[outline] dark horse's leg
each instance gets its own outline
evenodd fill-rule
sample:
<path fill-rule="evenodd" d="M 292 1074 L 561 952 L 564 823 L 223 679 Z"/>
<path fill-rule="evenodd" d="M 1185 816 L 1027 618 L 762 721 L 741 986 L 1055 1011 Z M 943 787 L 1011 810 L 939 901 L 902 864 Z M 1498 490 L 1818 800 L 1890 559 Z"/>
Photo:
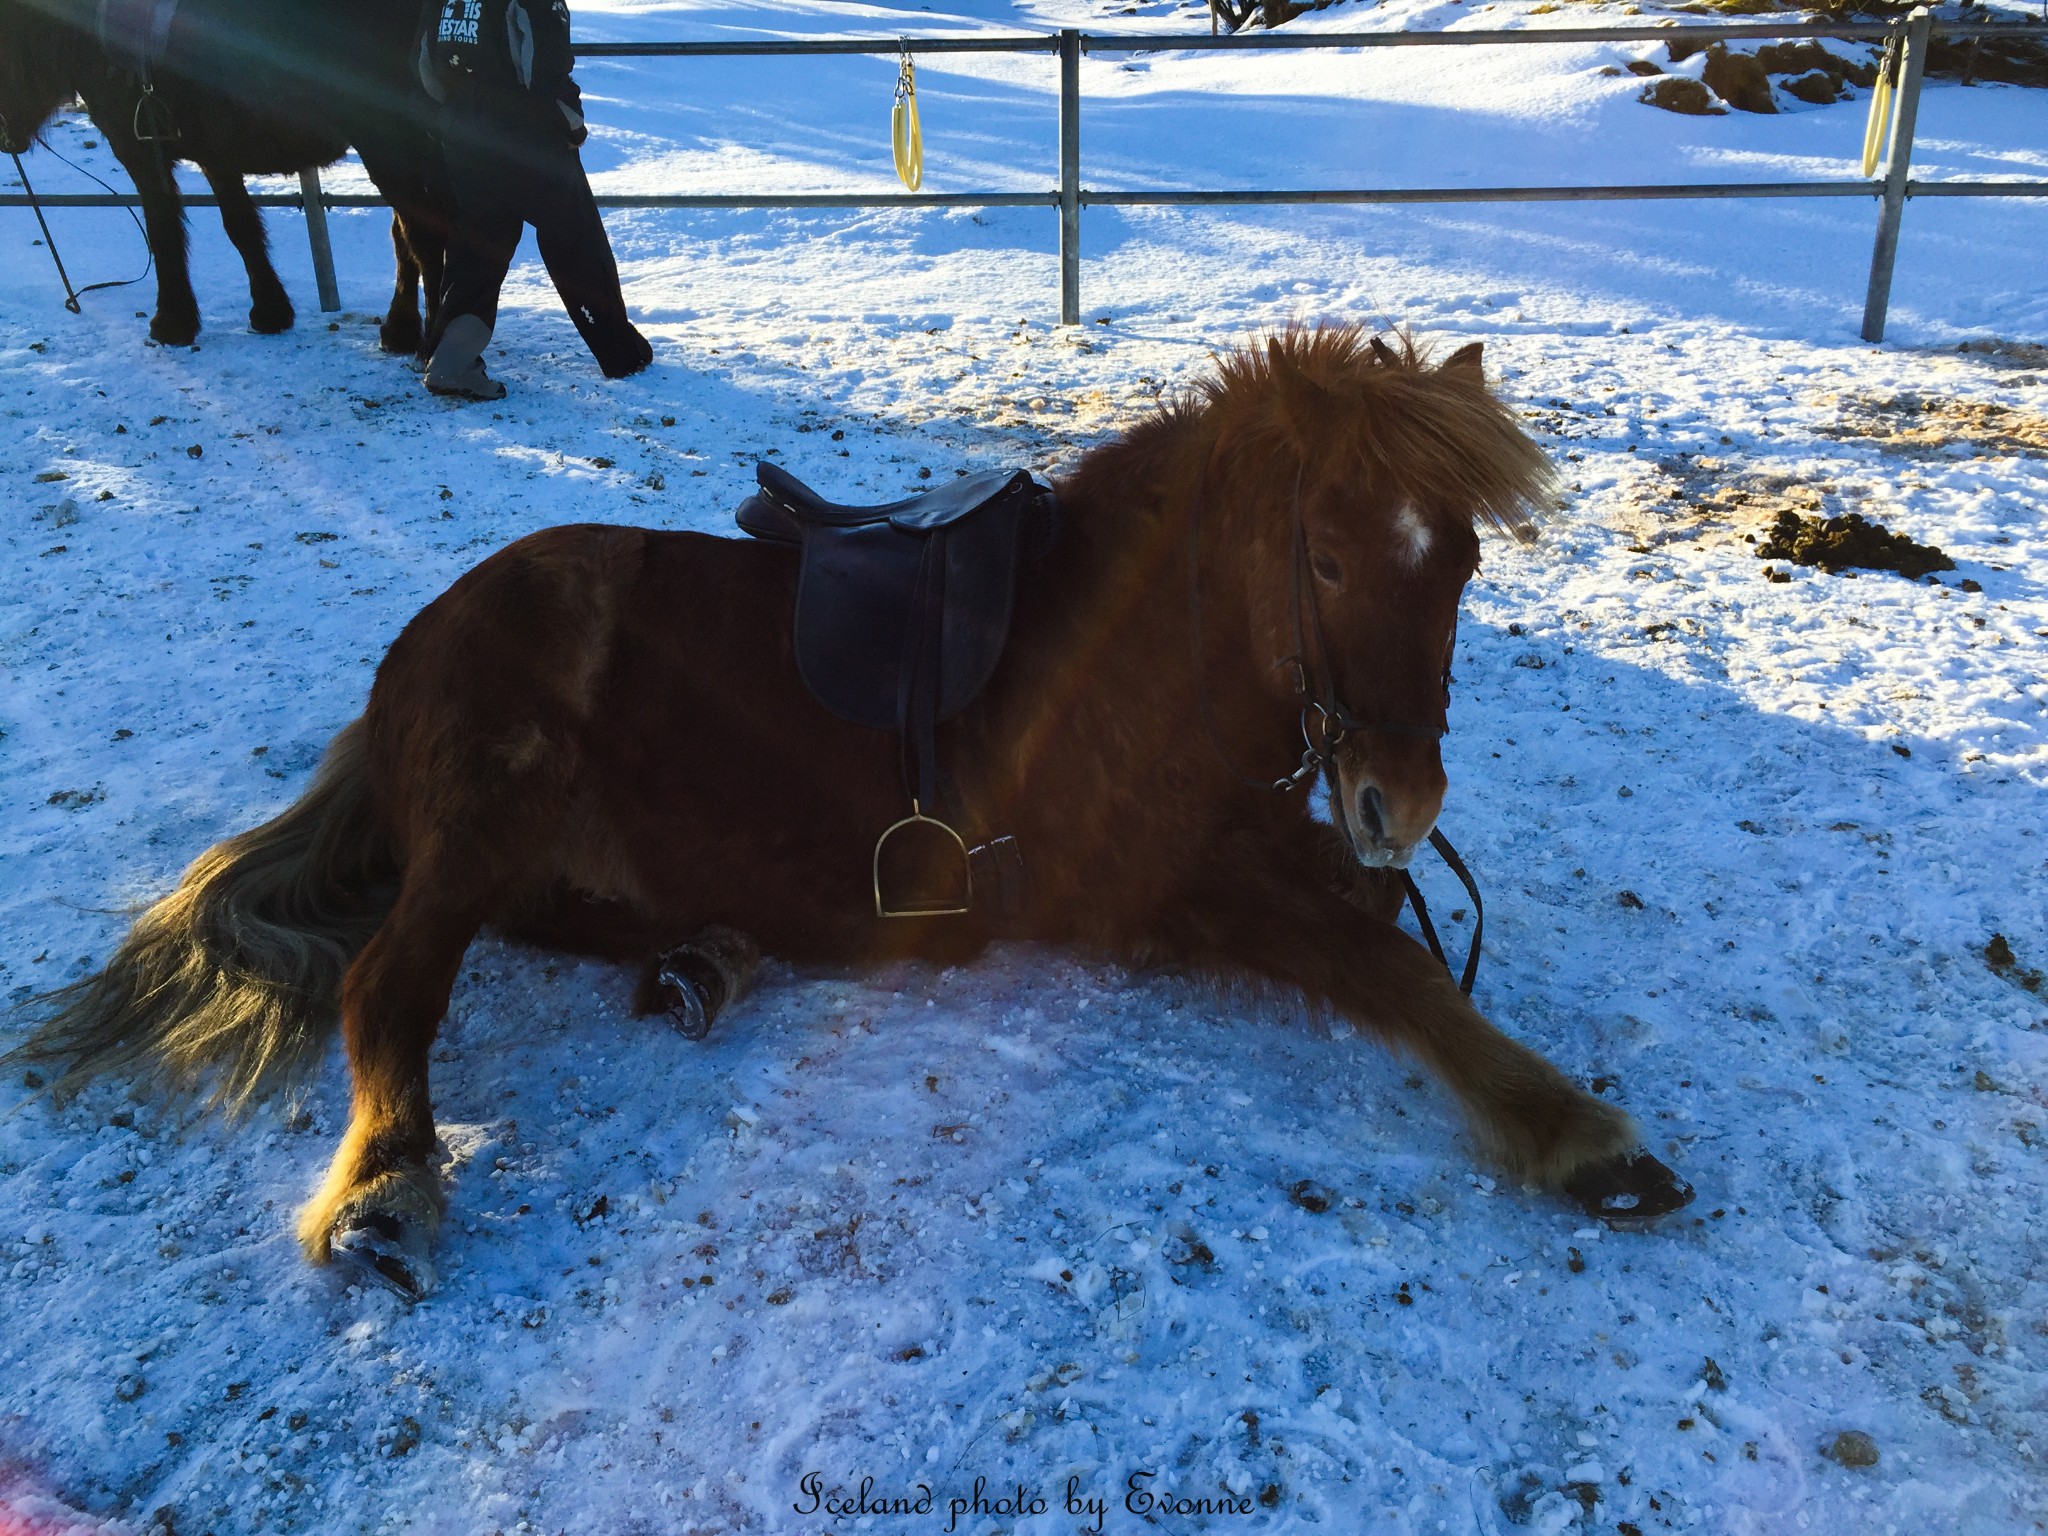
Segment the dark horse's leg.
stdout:
<path fill-rule="evenodd" d="M 249 318 L 251 329 L 261 334 L 275 334 L 291 329 L 295 319 L 294 308 L 271 261 L 265 224 L 240 175 L 202 165 L 201 170 L 219 200 L 219 211 L 225 232 L 245 263 L 252 302 Z"/>
<path fill-rule="evenodd" d="M 440 150 L 431 137 L 414 125 L 382 123 L 371 129 L 357 128 L 356 150 L 369 176 L 393 207 L 391 233 L 395 259 L 394 291 L 380 330 L 380 345 L 389 353 L 426 355 L 440 296 L 451 199 L 440 164 Z M 421 315 L 422 286 L 424 290 L 425 324 Z"/>
<path fill-rule="evenodd" d="M 394 291 L 384 320 L 380 326 L 380 344 L 385 351 L 403 355 L 415 354 L 420 351 L 423 335 L 419 307 L 419 289 L 422 271 L 402 216 L 394 211 L 390 227 L 395 259 Z"/>
<path fill-rule="evenodd" d="M 1600 1214 L 1637 1219 L 1665 1213 L 1689 1200 L 1691 1190 L 1655 1160 L 1637 1152 L 1638 1130 L 1625 1112 L 1575 1087 L 1543 1058 L 1501 1033 L 1463 996 L 1442 966 L 1374 909 L 1385 910 L 1385 892 L 1359 886 L 1354 862 L 1330 828 L 1303 821 L 1277 819 L 1229 837 L 1197 887 L 1156 914 L 1137 936 L 1137 956 L 1231 974 L 1249 972 L 1292 987 L 1419 1056 L 1458 1098 L 1470 1126 L 1492 1155 L 1517 1176 L 1569 1192 Z"/>
<path fill-rule="evenodd" d="M 182 203 L 173 180 L 171 151 L 159 143 L 138 141 L 133 132 L 138 92 L 114 90 L 108 98 L 91 97 L 86 101 L 89 111 L 106 136 L 108 145 L 132 180 L 143 205 L 146 234 L 157 272 L 157 306 L 148 331 L 152 340 L 169 345 L 188 345 L 197 338 L 199 317 L 189 274 L 187 239 Z"/>
<path fill-rule="evenodd" d="M 423 295 L 424 318 L 422 331 L 416 349 L 423 358 L 429 353 L 427 338 L 439 334 L 439 314 L 446 273 L 448 218 L 444 212 L 425 213 L 414 209 L 405 216 L 406 239 L 418 269 Z"/>

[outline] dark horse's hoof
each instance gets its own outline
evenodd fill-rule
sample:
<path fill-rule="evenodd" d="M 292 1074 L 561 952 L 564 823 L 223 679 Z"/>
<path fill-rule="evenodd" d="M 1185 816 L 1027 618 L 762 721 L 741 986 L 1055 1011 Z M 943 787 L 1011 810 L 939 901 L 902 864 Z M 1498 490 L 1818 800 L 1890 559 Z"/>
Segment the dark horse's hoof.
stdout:
<path fill-rule="evenodd" d="M 348 1262 L 363 1278 L 390 1289 L 409 1301 L 419 1301 L 433 1286 L 437 1277 L 427 1251 L 427 1239 L 416 1227 L 395 1216 L 380 1211 L 361 1211 L 345 1216 L 329 1238 L 332 1257 Z"/>
<path fill-rule="evenodd" d="M 1589 1213 L 1613 1224 L 1647 1223 L 1684 1207 L 1694 1199 L 1694 1188 L 1649 1152 L 1639 1149 L 1583 1168 L 1565 1183 L 1564 1190 Z"/>
<path fill-rule="evenodd" d="M 151 322 L 148 333 L 150 340 L 166 346 L 185 346 L 195 341 L 201 328 L 197 312 L 186 315 L 174 314 L 160 309 Z"/>
<path fill-rule="evenodd" d="M 424 340 L 425 333 L 417 310 L 393 308 L 381 323 L 379 329 L 379 341 L 383 351 L 396 355 L 425 355 Z"/>
<path fill-rule="evenodd" d="M 252 332 L 267 335 L 280 334 L 291 330 L 295 323 L 295 311 L 288 298 L 280 297 L 275 300 L 267 300 L 253 305 L 249 313 L 249 322 Z"/>

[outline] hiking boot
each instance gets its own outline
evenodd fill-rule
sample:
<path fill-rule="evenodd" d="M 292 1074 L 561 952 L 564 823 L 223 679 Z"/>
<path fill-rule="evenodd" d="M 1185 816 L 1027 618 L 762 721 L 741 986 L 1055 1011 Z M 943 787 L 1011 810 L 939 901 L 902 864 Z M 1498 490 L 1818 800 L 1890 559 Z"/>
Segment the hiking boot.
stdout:
<path fill-rule="evenodd" d="M 424 381 L 430 394 L 483 401 L 501 400 L 506 395 L 505 385 L 487 376 L 482 355 L 492 335 L 492 327 L 476 315 L 459 315 L 449 322 L 428 364 Z"/>

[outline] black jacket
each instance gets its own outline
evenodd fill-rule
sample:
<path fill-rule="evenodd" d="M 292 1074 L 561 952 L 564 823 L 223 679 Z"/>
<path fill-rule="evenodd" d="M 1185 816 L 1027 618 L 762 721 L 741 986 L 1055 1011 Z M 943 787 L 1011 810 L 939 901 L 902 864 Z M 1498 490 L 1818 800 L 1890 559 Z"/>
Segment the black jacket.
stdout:
<path fill-rule="evenodd" d="M 435 100 L 466 99 L 488 108 L 524 108 L 562 124 L 580 141 L 582 124 L 580 91 L 571 76 L 573 65 L 569 14 L 565 0 L 430 0 L 420 42 L 420 78 Z"/>

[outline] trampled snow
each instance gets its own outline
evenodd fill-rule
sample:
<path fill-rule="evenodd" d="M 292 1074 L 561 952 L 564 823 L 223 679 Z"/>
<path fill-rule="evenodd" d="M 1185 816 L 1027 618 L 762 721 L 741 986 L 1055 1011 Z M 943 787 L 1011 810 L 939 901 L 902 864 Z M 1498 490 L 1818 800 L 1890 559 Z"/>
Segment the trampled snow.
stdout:
<path fill-rule="evenodd" d="M 1490 542 L 1461 627 L 1446 823 L 1486 887 L 1481 1006 L 1572 1074 L 1625 1102 L 1700 1198 L 1652 1232 L 1612 1232 L 1480 1165 L 1443 1092 L 1366 1040 L 1022 945 L 962 968 L 837 975 L 779 967 L 699 1045 L 628 1015 L 629 974 L 484 940 L 471 950 L 434 1063 L 451 1198 L 439 1290 L 416 1308 L 303 1266 L 289 1231 L 347 1112 L 339 1050 L 307 1098 L 226 1129 L 108 1085 L 59 1110 L 11 1078 L 0 1128 L 0 1525 L 39 1531 L 1052 1532 L 1105 1531 L 2030 1531 L 2048 1520 L 2048 998 L 2025 982 L 2048 965 L 2047 366 L 2048 326 L 2048 210 L 2035 203 L 1920 199 L 1908 206 L 1887 346 L 1856 340 L 1875 212 L 1863 201 L 1086 213 L 1082 327 L 1059 330 L 1051 211 L 616 213 L 608 221 L 658 362 L 623 385 L 600 380 L 532 262 L 516 268 L 490 364 L 513 391 L 498 408 L 437 402 L 374 342 L 389 266 L 380 213 L 333 214 L 345 313 L 318 315 L 297 217 L 270 221 L 301 324 L 284 338 L 249 335 L 239 267 L 208 210 L 191 217 L 204 332 L 193 351 L 145 345 L 146 283 L 67 314 L 29 214 L 0 212 L 6 582 L 0 589 L 0 988 L 20 997 L 82 974 L 195 853 L 290 802 L 407 617 L 495 547 L 563 520 L 724 529 L 762 453 L 846 496 L 903 494 L 955 468 L 1064 465 L 1259 328 L 1320 316 L 1407 327 L 1439 349 L 1482 338 L 1491 374 L 1565 468 L 1571 500 L 1533 548 Z M 1852 175 L 1865 104 L 1690 120 L 1635 103 L 1643 44 L 1372 53 L 1092 56 L 1082 65 L 1089 187 L 1479 185 Z M 892 58 L 586 62 L 600 190 L 885 191 Z M 929 189 L 1044 189 L 1053 181 L 1055 65 L 1047 56 L 943 55 L 919 63 Z M 1202 11 L 983 5 L 578 6 L 580 36 L 597 39 L 1201 28 Z M 1933 83 L 1922 106 L 1920 176 L 2042 176 L 2048 165 L 2038 93 Z M 1936 584 L 1765 566 L 1746 540 L 1777 507 L 1865 513 L 1956 558 Z M 1415 2 L 1307 16 L 1295 29 L 1579 24 L 1623 12 Z M 75 280 L 127 275 L 142 253 L 124 214 L 64 209 L 52 218 Z M 932 1495 L 931 1514 L 829 1514 L 870 1478 L 869 1503 Z M 52 144 L 111 177 L 91 125 L 67 118 Z M 1127 1490 L 1249 1513 L 1132 1514 Z M 1844 1430 L 1871 1437 L 1874 1467 L 1825 1458 Z M 39 189 L 90 189 L 38 152 Z M 1441 915 L 1465 898 L 1426 870 Z"/>

